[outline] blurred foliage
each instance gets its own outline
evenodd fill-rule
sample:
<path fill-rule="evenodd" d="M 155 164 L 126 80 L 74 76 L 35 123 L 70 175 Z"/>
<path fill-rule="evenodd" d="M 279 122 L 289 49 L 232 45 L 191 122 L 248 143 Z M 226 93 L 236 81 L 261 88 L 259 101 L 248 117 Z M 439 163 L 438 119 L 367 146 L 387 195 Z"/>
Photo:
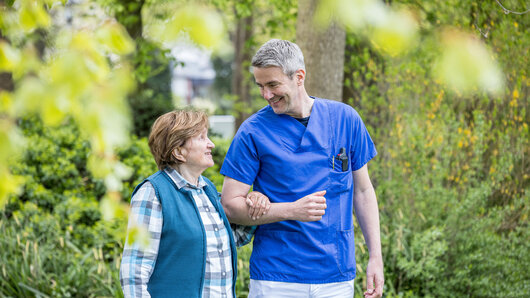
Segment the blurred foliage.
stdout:
<path fill-rule="evenodd" d="M 421 4 L 416 1 L 387 1 L 388 3 L 378 0 L 355 0 L 351 1 L 333 0 L 321 0 L 315 14 L 314 21 L 321 26 L 328 26 L 332 21 L 336 21 L 350 31 L 370 41 L 371 45 L 381 53 L 393 57 L 405 54 L 416 49 L 420 45 L 419 34 L 420 28 L 423 34 L 435 39 L 437 46 L 433 52 L 437 58 L 429 62 L 437 67 L 429 67 L 430 72 L 448 87 L 458 92 L 475 93 L 479 91 L 486 91 L 492 94 L 501 92 L 503 85 L 502 73 L 496 61 L 488 47 L 478 38 L 466 33 L 462 24 L 444 23 L 447 28 L 440 26 L 440 18 L 435 25 L 429 22 L 425 17 L 432 17 L 426 11 L 437 6 L 432 3 Z M 478 7 L 477 2 L 469 1 L 449 1 L 444 4 L 464 5 L 469 8 Z M 493 3 L 487 7 L 499 10 L 498 6 Z M 457 17 L 463 16 L 456 12 Z M 480 9 L 485 7 L 481 4 Z"/>
<path fill-rule="evenodd" d="M 171 87 L 171 70 L 172 60 L 168 56 L 168 51 L 164 50 L 147 40 L 140 38 L 137 42 L 137 53 L 134 58 L 135 74 L 138 81 L 138 85 L 137 92 L 133 93 L 128 96 L 128 100 L 133 116 L 133 131 L 136 136 L 140 137 L 144 137 L 148 136 L 152 125 L 156 118 L 161 115 L 174 109 Z"/>
<path fill-rule="evenodd" d="M 0 152 L 0 176 L 7 183 L 0 185 L 0 206 L 4 204 L 8 194 L 16 192 L 23 180 L 11 174 L 7 164 L 15 162 L 13 157 L 20 150 L 23 143 L 14 121 L 18 117 L 34 114 L 40 115 L 47 126 L 60 126 L 69 115 L 89 138 L 92 148 L 87 164 L 93 175 L 104 179 L 107 191 L 106 197 L 102 202 L 106 218 L 126 214 L 126 209 L 120 202 L 118 193 L 122 188 L 121 181 L 129 176 L 130 170 L 123 166 L 115 156 L 114 148 L 127 143 L 131 120 L 125 98 L 137 85 L 140 91 L 129 97 L 133 112 L 141 116 L 134 117 L 137 135 L 146 135 L 152 121 L 160 114 L 169 110 L 171 105 L 167 51 L 144 39 L 142 17 L 143 1 L 99 0 L 118 20 L 102 15 L 97 23 L 78 26 L 65 25 L 52 26 L 53 20 L 48 10 L 59 14 L 65 11 L 60 4 L 52 0 L 1 2 L 0 74 L 13 83 L 1 85 L 14 85 L 14 90 L 1 90 L 0 114 L 2 123 L 0 138 L 3 142 Z M 186 31 L 206 46 L 214 46 L 221 38 L 220 32 L 203 32 L 207 27 L 202 26 L 204 22 L 212 26 L 211 20 L 200 20 L 202 10 L 212 19 L 217 16 L 213 10 L 191 5 L 172 12 L 177 16 L 196 7 L 195 18 L 178 21 L 182 28 L 157 27 L 172 32 L 158 37 L 157 44 L 173 41 L 179 31 Z M 134 72 L 129 67 L 131 61 Z"/>
<path fill-rule="evenodd" d="M 122 217 L 111 221 L 104 220 L 99 205 L 106 192 L 104 180 L 93 176 L 87 167 L 89 154 L 91 150 L 90 143 L 87 137 L 83 137 L 79 127 L 70 118 L 59 127 L 50 127 L 34 116 L 32 119 L 19 120 L 19 126 L 30 146 L 23 154 L 20 161 L 12 167 L 13 173 L 25 179 L 19 196 L 12 196 L 0 215 L 0 231 L 4 236 L 0 242 L 0 261 L 1 265 L 0 296 L 13 297 L 23 297 L 43 295 L 57 297 L 80 296 L 119 296 L 119 285 L 118 274 L 119 258 L 123 248 L 122 239 L 125 232 L 126 218 Z M 146 169 L 148 159 L 142 160 L 143 168 L 134 162 L 142 149 L 134 144 L 118 152 L 124 164 L 134 169 L 131 179 L 144 179 L 140 171 Z"/>
<path fill-rule="evenodd" d="M 248 244 L 248 245 L 238 248 L 238 278 L 236 282 L 236 296 L 239 298 L 243 298 L 248 297 L 250 280 L 249 265 L 249 260 L 251 255 L 252 249 L 252 244 Z"/>
<path fill-rule="evenodd" d="M 9 4 L 2 3 L 0 28 L 2 33 L 0 52 L 2 71 L 10 74 L 14 84 L 14 90 L 3 90 L 0 114 L 7 130 L 0 132 L 0 136 L 3 140 L 0 158 L 0 176 L 8 182 L 7 186 L 0 186 L 0 206 L 4 203 L 7 196 L 21 181 L 10 173 L 6 165 L 13 161 L 13 153 L 22 149 L 17 140 L 17 128 L 14 122 L 16 118 L 30 114 L 38 114 L 46 125 L 53 127 L 61 125 L 69 114 L 84 133 L 88 134 L 92 149 L 89 155 L 88 168 L 97 176 L 104 179 L 108 193 L 106 198 L 114 198 L 121 187 L 120 180 L 129 173 L 115 158 L 113 147 L 126 144 L 129 125 L 129 112 L 124 100 L 125 96 L 135 85 L 129 74 L 129 67 L 125 56 L 134 50 L 134 43 L 121 25 L 111 20 L 104 20 L 90 32 L 86 28 L 77 30 L 71 27 L 49 29 L 52 23 L 48 11 L 53 1 L 18 1 Z M 113 56 L 112 60 L 107 58 Z"/>
<path fill-rule="evenodd" d="M 149 1 L 137 0 L 133 1 L 117 0 L 97 0 L 105 7 L 107 12 L 115 17 L 118 22 L 122 24 L 129 34 L 135 39 L 136 45 L 136 50 L 131 59 L 131 62 L 134 69 L 134 77 L 136 81 L 136 91 L 128 95 L 127 99 L 132 113 L 133 131 L 135 135 L 141 137 L 148 136 L 152 124 L 157 117 L 173 109 L 171 86 L 171 68 L 174 59 L 171 57 L 168 49 L 164 49 L 161 44 L 145 38 L 144 29 L 146 20 L 152 20 L 149 11 Z"/>
<path fill-rule="evenodd" d="M 529 104 L 528 51 L 530 37 L 525 33 L 530 24 L 528 17 L 504 13 L 495 2 L 453 1 L 432 3 L 412 1 L 391 1 L 395 4 L 408 4 L 420 20 L 419 46 L 393 59 L 371 47 L 366 39 L 352 34 L 348 35 L 344 87 L 345 101 L 360 112 L 378 148 L 379 156 L 370 163 L 370 173 L 380 202 L 382 243 L 385 268 L 385 287 L 388 296 L 429 297 L 474 296 L 479 297 L 524 297 L 530 295 L 529 274 L 527 269 L 530 265 L 528 220 L 530 200 L 530 180 L 528 113 Z M 505 74 L 503 92 L 490 94 L 474 89 L 471 94 L 465 90 L 448 88 L 431 75 L 440 50 L 438 36 L 430 34 L 429 28 L 445 28 L 449 26 L 465 30 L 489 47 Z M 358 279 L 355 292 L 361 293 L 365 278 L 364 268 L 368 255 L 361 233 L 357 233 Z M 511 1 L 511 7 L 524 7 L 523 2 Z M 477 53 L 478 64 L 489 58 Z M 457 79 L 462 74 L 451 73 Z"/>

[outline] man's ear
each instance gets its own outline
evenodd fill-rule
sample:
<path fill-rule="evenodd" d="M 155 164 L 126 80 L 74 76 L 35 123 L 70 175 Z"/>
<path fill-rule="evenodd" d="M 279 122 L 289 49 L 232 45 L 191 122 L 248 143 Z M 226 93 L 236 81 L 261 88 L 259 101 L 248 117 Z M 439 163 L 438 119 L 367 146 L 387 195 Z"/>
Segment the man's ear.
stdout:
<path fill-rule="evenodd" d="M 305 77 L 306 75 L 305 70 L 301 69 L 299 69 L 295 72 L 295 76 L 296 80 L 298 86 L 302 86 L 304 85 Z"/>
<path fill-rule="evenodd" d="M 187 161 L 182 153 L 180 148 L 175 148 L 172 153 L 173 157 L 177 160 L 183 163 Z"/>

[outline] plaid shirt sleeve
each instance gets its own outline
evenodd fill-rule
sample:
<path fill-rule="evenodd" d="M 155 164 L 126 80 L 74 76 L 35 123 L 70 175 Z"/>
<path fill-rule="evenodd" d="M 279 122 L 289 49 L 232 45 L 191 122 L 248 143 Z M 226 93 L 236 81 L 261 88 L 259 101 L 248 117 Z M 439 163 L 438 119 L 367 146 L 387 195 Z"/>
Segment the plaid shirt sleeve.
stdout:
<path fill-rule="evenodd" d="M 246 226 L 235 224 L 231 224 L 231 227 L 235 242 L 237 247 L 240 247 L 250 243 L 256 229 L 256 226 Z"/>
<path fill-rule="evenodd" d="M 138 226 L 142 226 L 149 231 L 149 246 L 143 247 L 138 243 L 129 243 L 128 239 L 126 240 L 120 270 L 120 282 L 125 297 L 151 297 L 147 290 L 147 284 L 153 271 L 158 252 L 163 222 L 161 205 L 150 182 L 145 182 L 131 199 L 131 206 L 128 224 L 128 230 Z"/>
<path fill-rule="evenodd" d="M 257 227 L 258 226 L 245 226 L 231 223 L 230 225 L 235 242 L 237 247 L 241 247 L 248 244 L 251 241 Z M 219 200 L 221 200 L 221 194 L 222 193 L 218 192 Z"/>

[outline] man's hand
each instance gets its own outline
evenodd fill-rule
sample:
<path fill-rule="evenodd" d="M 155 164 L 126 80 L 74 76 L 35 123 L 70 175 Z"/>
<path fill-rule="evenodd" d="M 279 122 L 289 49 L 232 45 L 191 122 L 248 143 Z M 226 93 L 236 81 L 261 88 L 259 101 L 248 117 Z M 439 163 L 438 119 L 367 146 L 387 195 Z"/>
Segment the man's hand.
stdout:
<path fill-rule="evenodd" d="M 364 298 L 377 298 L 382 296 L 383 290 L 384 281 L 383 270 L 383 264 L 382 259 L 379 255 L 379 257 L 370 257 L 367 268 L 367 290 L 364 294 Z"/>
<path fill-rule="evenodd" d="M 327 207 L 326 202 L 326 198 L 323 196 L 326 194 L 326 190 L 322 190 L 308 195 L 292 203 L 292 207 L 290 211 L 292 215 L 291 215 L 289 219 L 296 220 L 304 222 L 315 221 L 321 220 L 324 214 Z"/>
<path fill-rule="evenodd" d="M 246 203 L 249 207 L 248 213 L 249 217 L 255 220 L 260 218 L 260 216 L 267 214 L 271 206 L 270 201 L 268 197 L 261 193 L 256 191 L 252 191 L 247 195 L 246 199 Z"/>

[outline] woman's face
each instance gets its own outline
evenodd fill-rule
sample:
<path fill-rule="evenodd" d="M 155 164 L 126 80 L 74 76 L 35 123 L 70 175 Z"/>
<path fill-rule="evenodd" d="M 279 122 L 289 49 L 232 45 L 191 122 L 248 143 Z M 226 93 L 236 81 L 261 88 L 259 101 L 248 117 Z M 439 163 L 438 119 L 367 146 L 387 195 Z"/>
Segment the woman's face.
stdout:
<path fill-rule="evenodd" d="M 199 134 L 187 140 L 183 147 L 181 149 L 181 154 L 185 159 L 183 165 L 202 171 L 214 165 L 214 162 L 212 156 L 212 150 L 215 146 L 211 140 L 207 136 L 208 131 L 205 127 Z"/>

